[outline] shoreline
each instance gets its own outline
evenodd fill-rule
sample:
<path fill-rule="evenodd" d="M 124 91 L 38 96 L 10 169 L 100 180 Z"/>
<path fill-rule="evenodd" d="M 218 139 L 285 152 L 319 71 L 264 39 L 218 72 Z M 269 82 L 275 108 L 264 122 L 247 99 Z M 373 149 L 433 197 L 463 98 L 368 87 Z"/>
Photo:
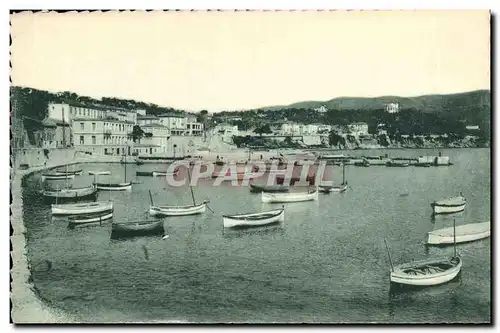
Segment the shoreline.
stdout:
<path fill-rule="evenodd" d="M 31 275 L 30 264 L 27 255 L 27 251 L 25 234 L 26 230 L 24 223 L 23 214 L 22 180 L 33 173 L 60 166 L 65 164 L 58 163 L 56 164 L 38 167 L 34 167 L 24 170 L 11 170 L 10 178 L 11 182 L 10 190 L 12 201 L 10 205 L 11 214 L 10 217 L 10 223 L 12 230 L 10 237 L 10 242 L 12 249 L 10 252 L 11 257 L 10 282 L 10 300 L 11 304 L 10 315 L 11 321 L 15 324 L 37 324 L 68 323 L 78 323 L 78 321 L 60 310 L 54 308 L 47 304 L 37 295 L 34 284 L 30 280 Z M 78 162 L 73 162 L 70 164 L 75 164 Z"/>

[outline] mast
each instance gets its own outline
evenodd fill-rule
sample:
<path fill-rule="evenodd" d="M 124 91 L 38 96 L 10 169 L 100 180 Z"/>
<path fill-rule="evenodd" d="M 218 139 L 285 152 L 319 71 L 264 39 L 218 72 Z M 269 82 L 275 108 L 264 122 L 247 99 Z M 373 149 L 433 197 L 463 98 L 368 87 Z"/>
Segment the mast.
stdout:
<path fill-rule="evenodd" d="M 343 180 L 342 184 L 345 184 L 345 164 L 343 161 L 342 165 L 343 169 Z"/>
<path fill-rule="evenodd" d="M 126 168 L 127 163 L 126 158 L 126 154 L 124 154 L 124 165 L 125 163 L 124 172 L 124 180 L 125 178 L 124 182 L 126 183 L 127 179 L 127 173 L 126 175 L 127 166 Z"/>
<path fill-rule="evenodd" d="M 64 110 L 63 108 L 61 109 L 62 113 L 63 131 L 63 149 L 67 148 L 66 147 L 65 138 L 65 123 Z M 67 190 L 69 188 L 68 173 L 68 159 L 66 155 L 65 173 L 66 179 L 66 186 Z"/>
<path fill-rule="evenodd" d="M 456 228 L 455 219 L 453 219 L 454 223 L 453 221 L 453 228 L 454 244 L 454 259 L 457 256 L 456 251 Z"/>
<path fill-rule="evenodd" d="M 393 265 L 392 260 L 389 249 L 385 238 L 384 241 L 388 254 L 391 267 L 391 271 L 394 272 L 394 268 Z"/>
<path fill-rule="evenodd" d="M 191 179 L 189 166 L 187 166 L 187 170 L 188 174 L 189 184 L 188 184 L 190 189 L 193 202 L 194 207 L 196 205 L 195 200 L 194 194 L 191 184 Z"/>

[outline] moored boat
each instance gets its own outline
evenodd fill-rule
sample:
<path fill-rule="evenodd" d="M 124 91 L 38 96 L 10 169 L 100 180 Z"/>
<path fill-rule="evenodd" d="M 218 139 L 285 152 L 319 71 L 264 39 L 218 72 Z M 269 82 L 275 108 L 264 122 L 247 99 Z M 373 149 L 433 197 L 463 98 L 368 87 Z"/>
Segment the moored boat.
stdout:
<path fill-rule="evenodd" d="M 122 236 L 128 235 L 132 236 L 136 235 L 159 234 L 164 233 L 164 229 L 163 220 L 159 220 L 157 221 L 143 221 L 123 223 L 112 223 L 112 234 L 117 235 L 124 235 Z"/>
<path fill-rule="evenodd" d="M 179 169 L 175 169 L 173 172 L 161 171 L 154 171 L 150 174 L 154 177 L 163 176 L 177 176 L 179 173 Z"/>
<path fill-rule="evenodd" d="M 419 167 L 431 167 L 431 163 L 423 162 L 418 162 L 414 164 L 414 166 Z"/>
<path fill-rule="evenodd" d="M 83 199 L 87 199 L 96 198 L 97 190 L 95 186 L 89 186 L 91 187 L 75 188 L 65 188 L 58 190 L 43 190 L 42 193 L 45 199 L 51 200 L 62 201 L 70 201 Z"/>
<path fill-rule="evenodd" d="M 255 213 L 251 213 L 232 215 L 223 215 L 223 224 L 225 228 L 237 227 L 252 226 L 261 226 L 284 221 L 284 206 L 280 209 L 272 210 Z"/>
<path fill-rule="evenodd" d="M 465 197 L 461 195 L 459 196 L 450 198 L 433 202 L 431 205 L 433 209 L 434 214 L 443 214 L 454 213 L 459 212 L 464 210 L 467 202 Z"/>
<path fill-rule="evenodd" d="M 65 175 L 82 175 L 83 172 L 82 169 L 79 169 L 75 170 L 68 170 L 66 171 L 56 170 L 53 172 L 54 174 Z"/>
<path fill-rule="evenodd" d="M 149 211 L 150 215 L 155 216 L 180 216 L 200 214 L 206 212 L 206 205 L 208 201 L 203 202 L 195 205 L 173 206 L 157 206 L 151 205 Z"/>
<path fill-rule="evenodd" d="M 345 183 L 338 186 L 330 186 L 320 185 L 318 186 L 318 190 L 323 193 L 339 192 L 343 192 L 347 190 L 349 184 Z"/>
<path fill-rule="evenodd" d="M 72 204 L 52 204 L 51 209 L 53 215 L 73 215 L 88 214 L 99 213 L 113 210 L 113 201 L 103 201 L 101 202 L 80 203 Z"/>
<path fill-rule="evenodd" d="M 96 186 L 98 190 L 118 191 L 120 191 L 131 190 L 132 186 L 132 182 L 124 182 L 122 183 L 95 183 Z"/>
<path fill-rule="evenodd" d="M 68 221 L 70 225 L 78 224 L 82 224 L 105 221 L 112 218 L 113 217 L 113 213 L 114 212 L 110 211 L 108 212 L 96 214 L 88 214 L 84 215 L 74 216 L 68 218 Z"/>
<path fill-rule="evenodd" d="M 262 192 L 261 197 L 262 202 L 267 203 L 276 203 L 297 202 L 318 200 L 318 190 L 314 189 L 313 191 L 303 192 L 294 192 L 274 193 Z"/>
<path fill-rule="evenodd" d="M 136 171 L 136 176 L 152 176 L 153 174 L 153 172 L 151 171 Z"/>
<path fill-rule="evenodd" d="M 42 174 L 41 178 L 43 180 L 41 181 L 50 180 L 62 180 L 73 179 L 75 178 L 75 174 L 69 174 L 51 173 Z"/>
<path fill-rule="evenodd" d="M 410 164 L 408 162 L 400 161 L 390 161 L 385 165 L 388 167 L 408 167 Z"/>
<path fill-rule="evenodd" d="M 490 236 L 490 221 L 486 222 L 461 225 L 456 227 L 456 243 L 460 243 L 469 242 L 486 238 Z M 428 237 L 427 244 L 433 245 L 446 244 L 453 244 L 454 242 L 453 227 L 446 228 L 435 230 L 428 232 Z"/>
<path fill-rule="evenodd" d="M 288 187 L 290 186 L 280 185 L 263 185 L 253 184 L 249 183 L 252 192 L 288 192 L 290 188 Z"/>
<path fill-rule="evenodd" d="M 109 171 L 88 171 L 88 174 L 91 175 L 109 175 L 112 173 Z"/>
<path fill-rule="evenodd" d="M 364 159 L 361 161 L 354 162 L 354 166 L 367 167 L 371 166 L 370 165 L 370 162 L 368 160 Z"/>

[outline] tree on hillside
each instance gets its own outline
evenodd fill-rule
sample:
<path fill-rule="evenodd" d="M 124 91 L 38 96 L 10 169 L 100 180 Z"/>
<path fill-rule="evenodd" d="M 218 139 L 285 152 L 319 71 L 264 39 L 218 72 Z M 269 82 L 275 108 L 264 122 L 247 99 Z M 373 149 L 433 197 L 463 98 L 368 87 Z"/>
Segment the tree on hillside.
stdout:
<path fill-rule="evenodd" d="M 256 128 L 253 132 L 259 134 L 259 135 L 266 134 L 270 134 L 272 133 L 272 129 L 271 129 L 269 124 L 266 124 L 262 126 Z"/>

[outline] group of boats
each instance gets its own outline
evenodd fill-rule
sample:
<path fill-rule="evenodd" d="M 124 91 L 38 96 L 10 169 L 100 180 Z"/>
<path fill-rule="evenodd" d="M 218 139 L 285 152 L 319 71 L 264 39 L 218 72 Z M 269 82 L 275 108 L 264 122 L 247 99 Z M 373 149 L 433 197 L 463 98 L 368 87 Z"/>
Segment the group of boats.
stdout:
<path fill-rule="evenodd" d="M 453 226 L 428 232 L 427 239 L 427 245 L 441 245 L 439 246 L 454 245 L 453 255 L 448 257 L 443 257 L 429 258 L 409 263 L 405 263 L 394 266 L 387 243 L 384 239 L 388 254 L 391 268 L 390 275 L 390 282 L 399 285 L 422 286 L 429 286 L 442 284 L 453 280 L 461 271 L 463 264 L 461 256 L 457 253 L 456 244 L 469 242 L 486 238 L 490 236 L 490 222 L 475 223 L 463 225 L 457 227 L 455 219 L 453 219 Z M 433 202 L 431 206 L 433 209 L 433 214 L 450 214 L 464 211 L 467 201 L 461 192 L 459 196 Z"/>

